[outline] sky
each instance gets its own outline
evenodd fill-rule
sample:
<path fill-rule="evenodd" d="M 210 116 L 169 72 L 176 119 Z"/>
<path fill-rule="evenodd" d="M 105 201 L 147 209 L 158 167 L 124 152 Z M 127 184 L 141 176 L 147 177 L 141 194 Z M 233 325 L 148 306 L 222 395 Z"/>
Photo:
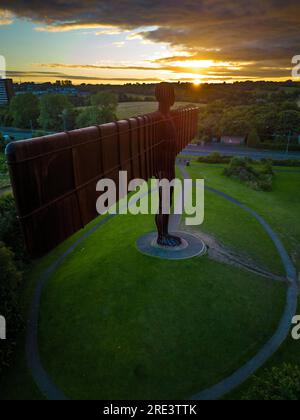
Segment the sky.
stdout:
<path fill-rule="evenodd" d="M 85 83 L 146 83 L 164 81 L 203 83 L 208 82 L 230 82 L 248 80 L 271 80 L 278 81 L 291 79 L 292 57 L 300 54 L 300 0 L 294 0 L 159 0 L 57 0 L 44 2 L 39 0 L 0 0 L 0 55 L 5 57 L 8 77 L 12 77 L 15 81 L 31 81 L 40 82 L 70 79 L 74 84 Z"/>

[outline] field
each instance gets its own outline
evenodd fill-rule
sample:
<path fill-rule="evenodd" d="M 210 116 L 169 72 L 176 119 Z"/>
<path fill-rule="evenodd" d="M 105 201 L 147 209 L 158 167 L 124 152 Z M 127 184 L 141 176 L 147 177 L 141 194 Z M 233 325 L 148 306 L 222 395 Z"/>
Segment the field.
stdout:
<path fill-rule="evenodd" d="M 139 115 L 156 111 L 158 106 L 157 102 L 127 102 L 123 103 L 119 103 L 117 113 L 117 117 L 120 119 L 124 119 Z M 175 109 L 187 105 L 204 106 L 200 104 L 195 104 L 183 102 L 177 102 L 174 107 Z"/>

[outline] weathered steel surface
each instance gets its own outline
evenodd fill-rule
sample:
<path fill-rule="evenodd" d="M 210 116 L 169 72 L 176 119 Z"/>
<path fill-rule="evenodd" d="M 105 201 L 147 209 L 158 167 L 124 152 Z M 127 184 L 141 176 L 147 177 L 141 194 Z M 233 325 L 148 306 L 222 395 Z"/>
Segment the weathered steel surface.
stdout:
<path fill-rule="evenodd" d="M 96 184 L 102 178 L 112 178 L 118 186 L 119 170 L 128 170 L 128 180 L 139 178 L 147 180 L 156 174 L 156 165 L 164 140 L 161 113 L 157 112 L 130 119 L 29 140 L 12 143 L 7 148 L 7 157 L 10 170 L 11 181 L 16 201 L 18 214 L 21 222 L 28 251 L 32 257 L 42 256 L 97 217 L 96 201 L 100 194 L 96 192 Z M 196 136 L 198 109 L 192 107 L 171 112 L 177 130 L 176 149 L 178 153 Z"/>

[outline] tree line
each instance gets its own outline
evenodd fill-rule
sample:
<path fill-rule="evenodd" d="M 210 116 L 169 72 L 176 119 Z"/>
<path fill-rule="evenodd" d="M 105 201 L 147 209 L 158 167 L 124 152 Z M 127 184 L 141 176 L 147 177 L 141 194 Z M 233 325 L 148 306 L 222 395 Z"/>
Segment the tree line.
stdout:
<path fill-rule="evenodd" d="M 87 106 L 83 108 L 77 108 L 72 102 L 70 97 L 65 95 L 52 93 L 44 95 L 40 98 L 32 93 L 26 93 L 15 96 L 11 101 L 9 107 L 3 108 L 0 112 L 0 125 L 5 126 L 11 126 L 19 128 L 36 130 L 53 131 L 71 130 L 109 122 L 116 119 L 116 114 L 118 103 L 118 98 L 114 93 L 108 92 L 99 92 L 89 97 Z"/>
<path fill-rule="evenodd" d="M 297 143 L 300 132 L 300 110 L 296 101 L 272 102 L 267 104 L 263 103 L 258 103 L 247 105 L 231 105 L 222 100 L 217 100 L 202 110 L 199 119 L 199 137 L 201 141 L 210 142 L 214 138 L 219 138 L 223 136 L 239 136 L 248 137 L 248 144 L 255 146 L 262 142 L 267 143 L 286 143 L 289 137 L 292 143 Z"/>

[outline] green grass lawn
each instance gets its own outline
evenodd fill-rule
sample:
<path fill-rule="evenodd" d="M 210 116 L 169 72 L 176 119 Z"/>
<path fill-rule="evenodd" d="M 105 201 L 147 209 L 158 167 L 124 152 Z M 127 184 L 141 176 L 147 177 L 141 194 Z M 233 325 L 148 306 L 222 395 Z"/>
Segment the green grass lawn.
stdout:
<path fill-rule="evenodd" d="M 283 344 L 280 348 L 275 354 L 256 374 L 257 377 L 263 377 L 265 374 L 265 370 L 268 370 L 274 367 L 279 367 L 286 363 L 300 366 L 300 341 L 293 340 L 291 335 Z M 231 393 L 225 396 L 225 399 L 232 400 L 239 400 L 243 398 L 247 391 L 253 384 L 253 377 L 252 377 L 237 389 Z M 300 297 L 298 303 L 298 314 L 300 314 Z"/>
<path fill-rule="evenodd" d="M 298 269 L 300 269 L 300 225 L 299 221 L 300 207 L 300 196 L 299 191 L 300 173 L 293 172 L 292 168 L 287 172 L 280 172 L 276 173 L 272 192 L 265 192 L 255 191 L 247 187 L 238 181 L 230 179 L 223 175 L 223 170 L 224 166 L 212 166 L 208 164 L 204 164 L 192 162 L 190 173 L 193 177 L 197 177 L 204 178 L 207 185 L 211 186 L 231 195 L 259 213 L 271 226 L 274 230 L 279 235 Z M 270 265 L 278 269 L 278 259 L 273 260 L 275 248 L 267 245 L 268 237 L 263 242 L 260 235 L 256 237 L 255 233 L 251 234 L 250 231 L 246 236 L 240 225 L 240 227 L 232 240 L 233 244 L 238 244 L 240 240 L 244 243 L 244 247 L 249 252 L 249 248 Z M 212 223 L 210 221 L 213 215 L 209 200 L 206 209 L 207 220 L 203 227 L 218 233 L 221 239 L 225 237 L 219 226 L 221 222 L 220 217 Z M 230 226 L 239 225 L 242 216 L 229 220 Z M 250 241 L 249 247 L 245 242 Z"/>
<path fill-rule="evenodd" d="M 54 381 L 69 398 L 106 399 L 174 399 L 186 398 L 231 374 L 256 353 L 275 331 L 285 304 L 285 286 L 232 267 L 213 262 L 207 257 L 178 262 L 155 260 L 139 253 L 134 246 L 139 235 L 154 229 L 153 216 L 118 216 L 86 239 L 63 263 L 52 276 L 43 294 L 40 316 L 39 339 L 42 361 Z M 258 223 L 236 206 L 211 193 L 206 193 L 206 219 L 202 228 L 237 250 L 245 252 L 274 271 L 282 272 L 282 265 L 274 247 Z M 193 164 L 190 170 L 194 178 L 204 176 L 208 185 L 218 188 L 239 199 L 258 211 L 268 220 L 274 229 L 284 223 L 288 231 L 292 231 L 293 209 L 288 204 L 299 184 L 289 186 L 289 194 L 286 193 L 286 181 L 291 174 L 277 174 L 273 193 L 257 193 L 239 183 L 222 177 L 222 168 Z M 21 342 L 14 368 L 0 382 L 0 399 L 18 398 L 35 399 L 42 398 L 27 370 Z M 46 257 L 35 263 L 27 274 L 27 281 L 23 297 L 24 313 L 27 313 L 34 286 L 42 272 L 84 232 L 80 231 Z M 296 343 L 287 342 L 275 356 L 280 360 L 299 359 Z M 272 212 L 264 211 L 264 203 L 272 203 Z M 98 221 L 94 221 L 86 230 Z"/>
<path fill-rule="evenodd" d="M 117 113 L 117 119 L 125 119 L 139 115 L 150 113 L 157 111 L 158 107 L 157 102 L 149 102 L 142 101 L 138 102 L 124 102 L 118 104 Z M 194 104 L 187 102 L 177 102 L 174 107 L 175 109 L 184 106 L 190 105 L 194 105 L 200 107 L 202 107 L 206 105 L 196 103 Z M 79 109 L 83 109 L 81 106 Z"/>
<path fill-rule="evenodd" d="M 135 248 L 135 241 L 143 233 L 153 229 L 153 218 L 149 216 L 122 216 L 111 221 L 85 241 L 64 263 L 53 276 L 43 295 L 40 328 L 40 343 L 42 358 L 55 383 L 71 398 L 133 399 L 154 398 L 185 398 L 230 374 L 255 353 L 270 336 L 275 329 L 284 304 L 284 286 L 267 281 L 250 274 L 212 262 L 207 257 L 183 262 L 160 261 L 141 255 Z"/>
<path fill-rule="evenodd" d="M 214 165 L 200 164 L 193 162 L 190 171 L 194 178 L 200 174 L 204 177 L 208 185 L 212 186 L 232 195 L 256 210 L 269 222 L 272 227 L 280 236 L 291 256 L 298 270 L 300 266 L 300 227 L 297 221 L 300 213 L 300 201 L 299 192 L 300 173 L 296 173 L 294 168 L 274 168 L 284 172 L 276 172 L 273 191 L 266 193 L 253 191 L 237 181 L 230 180 L 222 175 L 224 166 L 220 165 Z M 264 370 L 275 366 L 279 366 L 285 363 L 300 364 L 300 341 L 295 341 L 290 336 L 275 354 L 257 374 L 259 376 L 264 375 Z M 240 399 L 246 391 L 252 384 L 254 380 L 250 379 L 242 386 L 226 397 L 229 399 Z M 271 261 L 271 248 L 268 252 L 264 244 L 265 252 L 260 248 L 263 243 L 260 243 L 258 248 L 254 248 L 263 256 L 265 261 Z M 209 226 L 209 219 L 207 219 L 204 225 L 209 230 L 215 231 L 214 227 Z M 223 238 L 222 233 L 219 228 L 217 234 Z M 300 299 L 297 312 L 300 313 Z"/>

